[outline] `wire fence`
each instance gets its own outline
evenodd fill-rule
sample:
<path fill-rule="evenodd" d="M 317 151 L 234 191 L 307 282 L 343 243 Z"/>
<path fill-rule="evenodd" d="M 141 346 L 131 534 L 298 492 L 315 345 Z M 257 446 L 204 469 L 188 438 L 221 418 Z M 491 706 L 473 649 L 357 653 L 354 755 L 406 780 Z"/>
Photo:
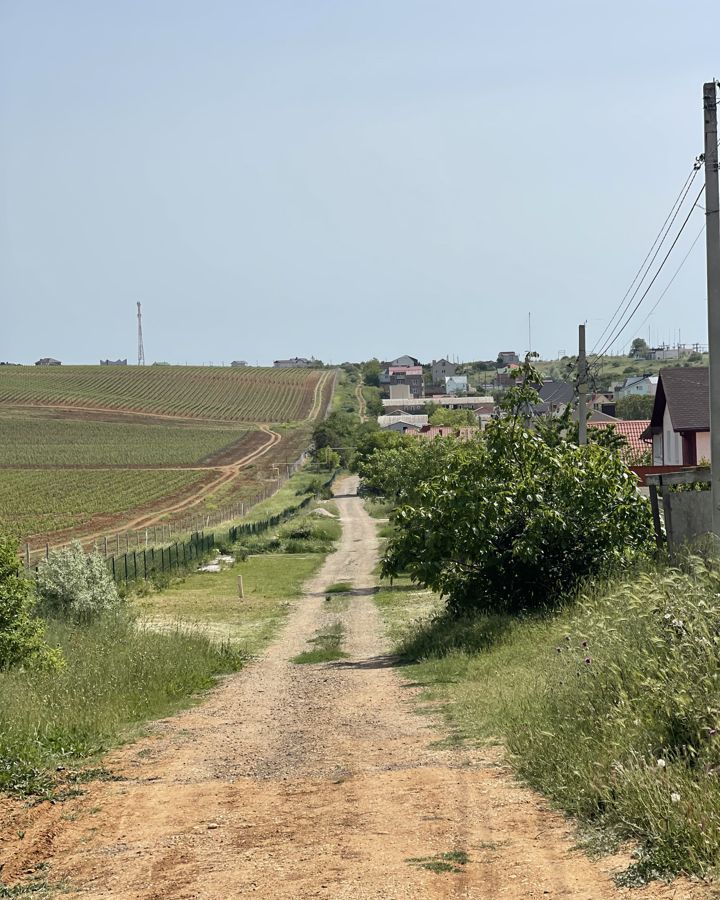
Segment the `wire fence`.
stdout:
<path fill-rule="evenodd" d="M 282 523 L 309 505 L 316 496 L 311 494 L 299 502 L 275 514 L 248 522 L 243 522 L 217 532 L 195 532 L 186 540 L 180 540 L 164 546 L 128 550 L 124 553 L 107 556 L 107 565 L 116 583 L 125 585 L 142 580 L 156 580 L 165 574 L 169 576 L 195 570 L 216 550 L 234 544 L 244 536 L 260 534 Z M 323 488 L 329 487 L 335 476 L 334 472 L 317 486 Z M 28 568 L 32 571 L 37 571 L 37 565 Z"/>

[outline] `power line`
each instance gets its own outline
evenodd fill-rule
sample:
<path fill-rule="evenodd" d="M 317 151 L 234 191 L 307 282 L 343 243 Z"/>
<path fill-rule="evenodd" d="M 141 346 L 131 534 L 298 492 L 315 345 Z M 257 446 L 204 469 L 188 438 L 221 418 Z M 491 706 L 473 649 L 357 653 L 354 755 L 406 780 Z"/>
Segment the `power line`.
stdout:
<path fill-rule="evenodd" d="M 693 213 L 697 203 L 704 190 L 703 184 L 679 230 L 662 260 L 658 268 L 636 304 L 624 322 L 619 324 L 616 329 L 600 351 L 594 355 L 593 365 L 595 365 L 601 356 L 603 356 L 616 340 L 626 329 L 634 317 L 637 311 L 662 271 L 670 255 L 677 244 Z M 631 302 L 638 292 L 636 291 L 631 298 Z"/>
<path fill-rule="evenodd" d="M 644 326 L 670 288 L 679 273 L 692 252 L 692 251 L 705 230 L 704 222 L 703 225 L 693 241 L 678 267 L 669 281 L 659 296 L 657 300 L 646 316 L 642 323 L 637 327 L 640 332 Z"/>
<path fill-rule="evenodd" d="M 612 330 L 616 321 L 620 321 L 640 289 L 661 249 L 663 244 L 683 205 L 701 165 L 698 158 L 695 162 L 658 233 L 638 270 L 612 316 L 605 328 L 596 341 L 590 355 L 595 357 L 597 348 L 602 342 L 606 334 Z"/>

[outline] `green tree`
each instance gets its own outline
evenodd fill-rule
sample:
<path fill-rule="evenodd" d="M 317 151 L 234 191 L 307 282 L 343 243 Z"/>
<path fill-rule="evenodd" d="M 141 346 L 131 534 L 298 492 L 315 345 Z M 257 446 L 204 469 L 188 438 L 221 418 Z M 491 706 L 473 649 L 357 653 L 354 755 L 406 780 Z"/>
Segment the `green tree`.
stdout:
<path fill-rule="evenodd" d="M 629 356 L 637 358 L 646 358 L 649 351 L 648 343 L 643 338 L 637 338 L 632 341 L 631 349 L 629 353 Z"/>
<path fill-rule="evenodd" d="M 35 602 L 32 582 L 23 576 L 21 563 L 19 559 L 17 541 L 0 533 L 0 670 L 23 664 L 55 667 L 62 661 L 59 652 L 50 648 L 44 640 L 44 623 L 31 612 Z"/>
<path fill-rule="evenodd" d="M 646 420 L 651 418 L 654 401 L 654 397 L 638 395 L 632 395 L 620 398 L 616 402 L 616 416 L 621 419 L 630 420 Z"/>
<path fill-rule="evenodd" d="M 637 491 L 635 478 L 625 467 L 617 451 L 593 443 L 580 447 L 559 435 L 551 442 L 527 423 L 527 411 L 538 396 L 533 387 L 538 375 L 527 360 L 517 387 L 509 390 L 503 401 L 502 417 L 490 423 L 480 440 L 462 442 L 449 438 L 375 451 L 360 471 L 368 487 L 398 502 L 394 517 L 397 532 L 389 541 L 382 567 L 386 577 L 406 572 L 413 580 L 445 595 L 450 610 L 458 615 L 474 609 L 515 611 L 544 607 L 571 593 L 583 577 L 625 564 L 654 550 L 653 530 L 649 504 Z"/>
<path fill-rule="evenodd" d="M 379 387 L 379 379 L 382 369 L 380 362 L 375 358 L 363 363 L 361 367 L 362 368 L 364 383 L 371 386 Z"/>
<path fill-rule="evenodd" d="M 436 405 L 433 405 L 433 409 L 429 416 L 429 424 L 439 426 L 472 426 L 477 425 L 477 420 L 472 410 L 464 409 L 451 409 Z"/>
<path fill-rule="evenodd" d="M 36 583 L 38 598 L 43 608 L 53 614 L 69 618 L 79 623 L 89 623 L 119 604 L 120 600 L 115 582 L 110 573 L 105 559 L 97 551 L 86 554 L 79 541 L 74 541 L 70 546 L 52 550 L 46 559 L 41 562 L 38 568 Z"/>
<path fill-rule="evenodd" d="M 332 471 L 340 467 L 341 459 L 340 454 L 336 451 L 327 446 L 319 449 L 316 455 L 317 460 L 320 466 L 330 471 Z"/>

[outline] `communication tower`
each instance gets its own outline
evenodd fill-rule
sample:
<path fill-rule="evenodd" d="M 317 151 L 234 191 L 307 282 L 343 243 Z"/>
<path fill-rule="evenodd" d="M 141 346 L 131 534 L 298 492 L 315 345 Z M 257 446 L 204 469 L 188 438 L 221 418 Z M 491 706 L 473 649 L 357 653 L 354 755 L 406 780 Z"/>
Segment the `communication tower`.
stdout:
<path fill-rule="evenodd" d="M 137 302 L 138 335 L 138 366 L 145 366 L 145 359 L 143 343 L 142 328 L 142 320 L 141 303 Z"/>

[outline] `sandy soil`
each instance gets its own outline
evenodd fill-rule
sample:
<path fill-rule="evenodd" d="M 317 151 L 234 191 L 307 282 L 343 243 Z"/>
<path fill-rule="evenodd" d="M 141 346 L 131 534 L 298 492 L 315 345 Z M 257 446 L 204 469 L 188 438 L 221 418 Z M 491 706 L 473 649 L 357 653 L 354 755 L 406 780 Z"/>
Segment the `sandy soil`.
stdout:
<path fill-rule="evenodd" d="M 85 897 L 157 900 L 244 898 L 363 900 L 562 897 L 589 900 L 623 897 L 681 898 L 706 896 L 700 886 L 674 884 L 630 892 L 613 887 L 610 861 L 592 863 L 574 848 L 573 828 L 534 793 L 518 785 L 496 751 L 444 747 L 437 722 L 416 713 L 417 686 L 407 683 L 391 658 L 371 596 L 377 548 L 375 526 L 354 494 L 354 480 L 343 482 L 337 500 L 344 528 L 341 544 L 295 606 L 281 636 L 260 659 L 213 691 L 200 707 L 155 725 L 151 736 L 112 754 L 105 764 L 127 780 L 89 784 L 85 796 L 61 804 L 22 809 L 16 802 L 4 801 L 0 863 L 9 885 L 44 862 L 50 883 L 62 880 Z M 344 623 L 346 660 L 318 665 L 295 665 L 290 662 L 316 631 L 340 619 Z M 456 872 L 432 872 L 411 861 L 453 851 L 467 852 L 468 862 Z M 324 588 L 334 581 L 351 581 L 356 589 L 344 609 L 324 600 Z"/>

